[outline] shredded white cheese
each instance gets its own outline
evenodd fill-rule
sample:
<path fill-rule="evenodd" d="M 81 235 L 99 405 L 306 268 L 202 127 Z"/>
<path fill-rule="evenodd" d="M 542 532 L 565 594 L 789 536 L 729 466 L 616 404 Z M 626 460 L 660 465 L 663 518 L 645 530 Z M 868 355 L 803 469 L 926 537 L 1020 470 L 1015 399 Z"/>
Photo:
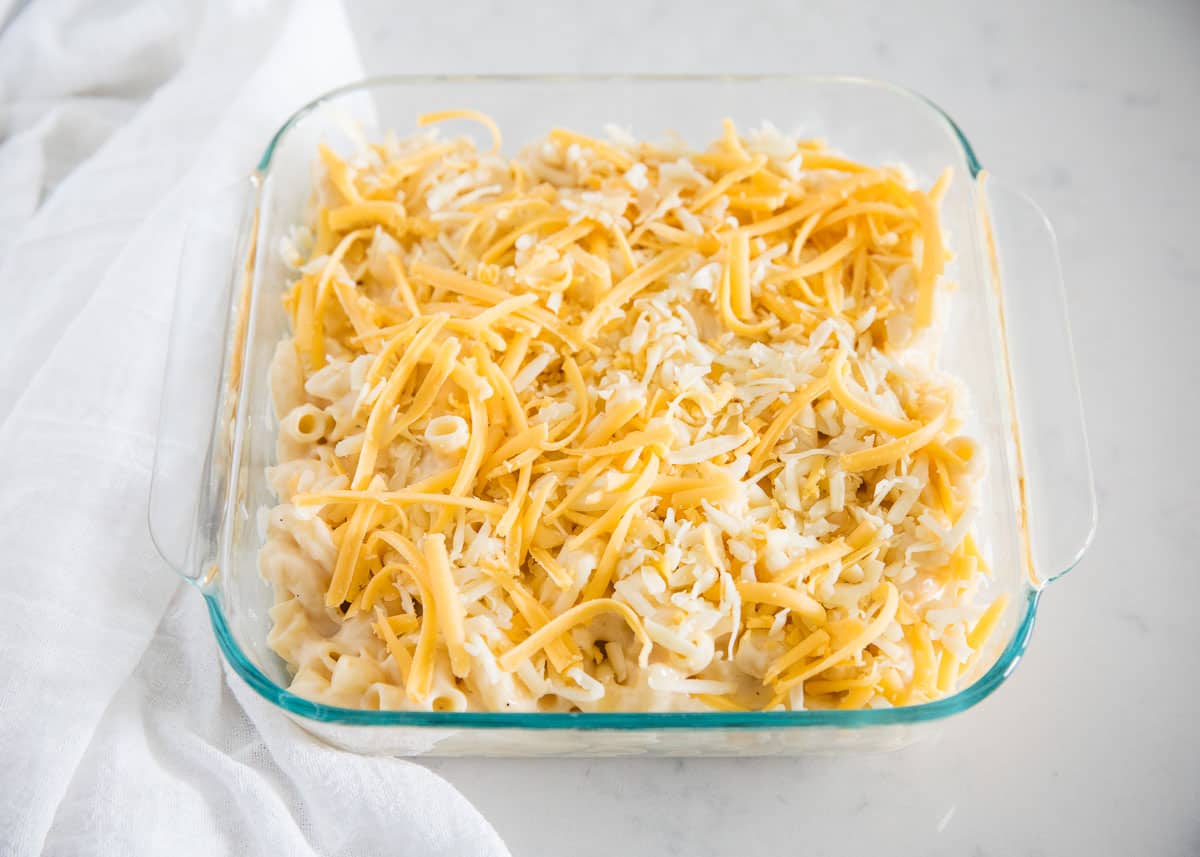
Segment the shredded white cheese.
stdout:
<path fill-rule="evenodd" d="M 422 126 L 453 118 L 481 121 L 493 137 L 493 151 L 428 132 L 404 141 L 390 135 L 346 158 L 323 146 L 313 216 L 279 247 L 294 276 L 285 300 L 293 331 L 272 365 L 281 461 L 270 473 L 281 504 L 267 516 L 261 568 L 280 596 L 270 643 L 295 669 L 294 690 L 336 705 L 524 711 L 758 710 L 915 704 L 951 692 L 1000 618 L 1003 601 L 975 607 L 988 568 L 972 532 L 982 468 L 977 445 L 959 436 L 963 406 L 956 383 L 934 369 L 944 250 L 936 211 L 947 177 L 925 193 L 901 170 L 860 165 L 770 127 L 741 137 L 731 123 L 708 149 L 692 152 L 680 140 L 655 146 L 613 129 L 603 140 L 559 128 L 505 160 L 495 124 L 474 110 L 421 116 Z"/>

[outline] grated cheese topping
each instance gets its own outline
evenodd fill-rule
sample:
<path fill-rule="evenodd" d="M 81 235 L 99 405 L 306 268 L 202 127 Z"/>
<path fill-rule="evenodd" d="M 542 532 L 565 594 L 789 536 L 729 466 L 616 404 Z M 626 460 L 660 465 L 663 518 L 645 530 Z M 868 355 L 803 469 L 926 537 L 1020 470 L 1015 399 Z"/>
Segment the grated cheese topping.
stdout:
<path fill-rule="evenodd" d="M 284 297 L 292 334 L 277 350 L 270 377 L 281 430 L 271 482 L 278 495 L 259 565 L 278 593 L 270 644 L 294 670 L 293 691 L 340 706 L 504 711 L 761 710 L 917 704 L 953 692 L 1000 621 L 1005 601 L 986 597 L 988 567 L 973 531 L 984 455 L 962 431 L 965 404 L 955 380 L 936 369 L 939 324 L 948 293 L 938 208 L 950 174 L 922 192 L 902 168 L 866 166 L 768 127 L 742 137 L 730 121 L 707 149 L 652 144 L 615 132 L 600 140 L 561 127 L 506 159 L 498 126 L 476 110 L 450 110 L 417 118 L 424 131 L 405 140 L 389 136 L 348 156 L 320 147 L 310 216 L 279 249 L 294 275 Z M 493 140 L 487 152 L 465 137 L 443 138 L 436 126 L 449 119 L 480 121 Z"/>

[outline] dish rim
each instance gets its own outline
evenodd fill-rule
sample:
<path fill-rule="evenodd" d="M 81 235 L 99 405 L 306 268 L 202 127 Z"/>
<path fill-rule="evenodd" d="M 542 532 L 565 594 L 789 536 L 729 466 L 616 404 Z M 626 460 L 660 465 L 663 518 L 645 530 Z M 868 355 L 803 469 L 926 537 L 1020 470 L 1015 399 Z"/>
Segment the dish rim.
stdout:
<path fill-rule="evenodd" d="M 228 625 L 210 574 L 196 583 L 204 597 L 219 648 L 232 669 L 260 696 L 292 715 L 320 723 L 355 726 L 484 729 L 615 731 L 826 728 L 855 729 L 917 724 L 939 720 L 974 707 L 996 691 L 1013 672 L 1027 648 L 1035 622 L 1041 591 L 1026 580 L 1016 597 L 1024 596 L 1025 606 L 1009 641 L 990 668 L 970 685 L 949 696 L 915 705 L 872 709 L 838 709 L 793 711 L 613 712 L 522 712 L 391 710 L 350 709 L 309 700 L 279 686 L 245 655 Z M 774 74 L 472 74 L 398 75 L 369 77 L 330 89 L 296 109 L 271 137 L 253 172 L 255 211 L 279 143 L 298 122 L 325 103 L 348 94 L 386 86 L 489 84 L 565 84 L 608 85 L 757 83 L 833 84 L 867 87 L 887 91 L 908 100 L 921 110 L 932 110 L 958 144 L 973 181 L 984 171 L 971 143 L 951 116 L 931 99 L 907 87 L 863 77 L 840 75 Z M 230 469 L 237 469 L 237 452 L 230 459 Z"/>

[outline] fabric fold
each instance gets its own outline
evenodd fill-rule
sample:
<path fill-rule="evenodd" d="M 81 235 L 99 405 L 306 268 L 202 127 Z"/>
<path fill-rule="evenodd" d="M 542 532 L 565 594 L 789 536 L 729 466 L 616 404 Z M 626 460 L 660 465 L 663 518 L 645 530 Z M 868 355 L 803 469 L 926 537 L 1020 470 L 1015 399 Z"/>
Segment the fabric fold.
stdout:
<path fill-rule="evenodd" d="M 423 768 L 394 759 L 363 759 L 324 747 L 244 687 L 236 699 L 226 684 L 201 597 L 172 576 L 154 550 L 146 526 L 149 483 L 176 269 L 189 209 L 203 193 L 250 172 L 269 136 L 294 109 L 322 91 L 363 76 L 340 5 L 321 0 L 187 3 L 121 2 L 97 11 L 81 0 L 43 0 L 24 10 L 0 35 L 0 228 L 0 451 L 0 543 L 5 557 L 0 572 L 0 740 L 6 763 L 0 775 L 0 855 L 71 854 L 355 853 L 507 853 L 491 828 L 449 785 Z"/>

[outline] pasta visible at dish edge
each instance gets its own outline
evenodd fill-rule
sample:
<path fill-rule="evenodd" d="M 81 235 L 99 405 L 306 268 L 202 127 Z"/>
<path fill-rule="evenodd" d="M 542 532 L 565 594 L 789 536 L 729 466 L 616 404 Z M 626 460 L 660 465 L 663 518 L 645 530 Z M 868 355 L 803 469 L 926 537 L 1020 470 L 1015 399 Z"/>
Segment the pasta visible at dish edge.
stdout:
<path fill-rule="evenodd" d="M 270 475 L 279 497 L 259 563 L 278 594 L 270 643 L 295 671 L 294 693 L 347 707 L 515 710 L 681 710 L 890 705 L 923 701 L 952 691 L 1004 606 L 976 602 L 987 569 L 970 528 L 983 463 L 975 443 L 961 435 L 958 390 L 933 366 L 940 275 L 945 256 L 935 210 L 949 176 L 923 194 L 897 169 L 871 169 L 768 129 L 742 138 L 728 122 L 722 137 L 701 154 L 615 136 L 603 142 L 558 129 L 508 162 L 495 151 L 481 155 L 468 139 L 390 138 L 347 161 L 323 148 L 313 224 L 284 249 L 299 274 L 286 299 L 295 335 L 276 352 L 271 381 L 280 419 L 279 464 Z"/>

